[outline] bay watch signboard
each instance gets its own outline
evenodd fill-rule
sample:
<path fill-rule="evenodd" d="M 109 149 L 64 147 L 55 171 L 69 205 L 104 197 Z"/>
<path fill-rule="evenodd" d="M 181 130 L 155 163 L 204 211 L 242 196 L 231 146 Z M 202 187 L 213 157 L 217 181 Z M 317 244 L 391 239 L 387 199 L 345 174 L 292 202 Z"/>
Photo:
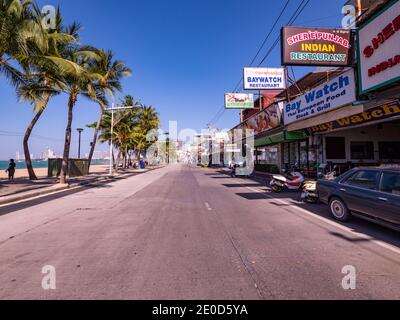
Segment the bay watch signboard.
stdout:
<path fill-rule="evenodd" d="M 355 82 L 353 70 L 351 69 L 338 77 L 308 92 L 294 100 L 286 104 L 284 108 L 284 121 L 285 125 L 315 116 L 333 110 L 351 103 L 356 100 L 355 91 Z"/>
<path fill-rule="evenodd" d="M 362 113 L 352 116 L 346 117 L 333 121 L 311 127 L 309 130 L 310 133 L 315 134 L 327 132 L 338 129 L 342 129 L 371 123 L 375 123 L 395 118 L 400 116 L 400 102 L 396 100 L 389 103 L 374 107 Z"/>
<path fill-rule="evenodd" d="M 244 68 L 244 90 L 273 90 L 282 89 L 282 90 L 286 88 L 285 73 L 284 68 Z"/>
<path fill-rule="evenodd" d="M 396 1 L 391 3 L 382 11 L 359 28 L 358 34 L 359 44 L 359 55 L 360 59 L 359 64 L 360 94 L 371 92 L 400 80 L 400 1 Z"/>
<path fill-rule="evenodd" d="M 350 30 L 340 29 L 327 29 L 317 28 L 295 27 L 284 27 L 281 32 L 282 54 L 282 65 L 316 66 L 350 66 L 352 58 L 351 51 L 353 37 Z"/>
<path fill-rule="evenodd" d="M 253 109 L 254 107 L 254 95 L 252 94 L 231 93 L 226 93 L 228 94 L 225 94 L 225 108 L 228 109 Z"/>

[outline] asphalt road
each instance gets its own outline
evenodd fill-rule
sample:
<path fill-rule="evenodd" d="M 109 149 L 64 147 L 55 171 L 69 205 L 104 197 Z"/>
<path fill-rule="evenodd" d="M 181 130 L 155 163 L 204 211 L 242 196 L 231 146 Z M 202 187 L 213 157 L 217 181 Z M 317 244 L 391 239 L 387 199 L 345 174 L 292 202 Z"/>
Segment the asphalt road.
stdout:
<path fill-rule="evenodd" d="M 296 194 L 271 195 L 265 187 L 251 180 L 233 179 L 214 170 L 179 165 L 166 168 L 106 185 L 59 197 L 11 212 L 0 209 L 0 299 L 246 299 L 400 299 L 400 234 L 369 223 L 357 220 L 348 225 L 341 225 L 329 219 L 326 206 L 299 204 Z M 56 290 L 43 290 L 42 285 L 42 268 L 47 265 L 54 266 L 56 271 Z M 342 283 L 344 266 L 354 266 L 356 273 L 356 290 L 343 290 Z"/>

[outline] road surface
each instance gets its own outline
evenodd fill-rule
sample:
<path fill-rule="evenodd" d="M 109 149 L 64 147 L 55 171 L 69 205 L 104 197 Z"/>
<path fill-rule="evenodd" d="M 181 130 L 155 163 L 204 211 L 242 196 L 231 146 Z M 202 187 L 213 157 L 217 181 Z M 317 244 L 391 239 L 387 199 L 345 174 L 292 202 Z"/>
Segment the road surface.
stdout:
<path fill-rule="evenodd" d="M 15 209 L 0 208 L 0 299 L 268 299 L 400 299 L 400 234 L 357 219 L 349 225 L 338 224 L 328 217 L 328 209 L 322 205 L 305 205 L 298 202 L 294 194 L 273 196 L 265 187 L 251 180 L 233 179 L 212 169 L 204 169 L 182 165 L 176 165 L 106 185 L 88 188 L 82 191 Z M 345 290 L 341 283 L 345 276 L 342 272 L 345 266 L 355 267 L 356 290 Z M 43 266 L 54 266 L 56 290 L 43 290 Z"/>

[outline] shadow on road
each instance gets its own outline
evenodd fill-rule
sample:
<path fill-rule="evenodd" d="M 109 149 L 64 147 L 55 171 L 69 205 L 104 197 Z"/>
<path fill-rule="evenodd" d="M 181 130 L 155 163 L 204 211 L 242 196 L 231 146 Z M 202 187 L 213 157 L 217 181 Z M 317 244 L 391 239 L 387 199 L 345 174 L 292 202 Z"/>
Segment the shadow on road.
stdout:
<path fill-rule="evenodd" d="M 343 226 L 350 228 L 353 231 L 367 236 L 371 239 L 349 237 L 340 233 L 330 232 L 335 236 L 350 242 L 366 242 L 374 240 L 382 241 L 398 247 L 400 247 L 400 232 L 398 232 L 371 222 L 357 218 L 353 218 L 349 223 L 342 223 L 337 221 L 331 216 L 329 206 L 322 204 L 312 204 L 301 201 L 301 193 L 290 191 L 277 194 L 272 192 L 270 188 L 266 187 L 267 183 L 265 180 L 259 177 L 247 178 L 249 179 L 242 178 L 233 180 L 242 183 L 223 184 L 224 187 L 233 189 L 236 188 L 257 188 L 261 192 L 252 192 L 247 189 L 245 192 L 236 192 L 237 195 L 247 200 L 253 201 L 270 200 L 269 204 L 279 207 L 286 208 L 294 207 L 301 208 L 317 216 L 322 217 L 335 222 Z M 218 179 L 233 179 L 228 176 L 226 172 L 221 172 L 219 173 L 224 176 Z M 283 200 L 286 204 L 272 200 L 277 199 Z M 248 183 L 243 183 L 244 179 Z M 216 175 L 213 179 L 217 179 Z"/>

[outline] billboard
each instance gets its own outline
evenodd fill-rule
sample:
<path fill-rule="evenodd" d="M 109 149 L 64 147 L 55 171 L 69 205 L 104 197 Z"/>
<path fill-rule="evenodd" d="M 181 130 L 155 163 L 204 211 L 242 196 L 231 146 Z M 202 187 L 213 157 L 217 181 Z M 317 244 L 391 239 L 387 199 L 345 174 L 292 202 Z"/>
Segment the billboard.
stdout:
<path fill-rule="evenodd" d="M 284 121 L 285 125 L 298 121 L 313 117 L 349 104 L 356 100 L 356 92 L 354 72 L 350 69 L 338 77 L 308 92 L 292 101 L 287 103 L 284 108 Z"/>
<path fill-rule="evenodd" d="M 250 118 L 243 123 L 242 130 L 254 130 L 255 135 L 265 132 L 278 127 L 281 125 L 281 111 L 280 107 L 283 104 L 273 104 L 267 108 Z"/>
<path fill-rule="evenodd" d="M 286 88 L 285 73 L 284 68 L 244 68 L 244 90 L 282 90 Z"/>
<path fill-rule="evenodd" d="M 287 27 L 284 27 L 281 32 L 282 54 L 282 65 L 314 66 L 350 66 L 352 62 L 352 46 L 353 38 L 351 30 L 342 29 L 326 28 Z"/>
<path fill-rule="evenodd" d="M 231 93 L 226 93 L 228 94 L 225 94 L 225 108 L 228 109 L 253 109 L 254 107 L 254 95 L 252 94 Z"/>
<path fill-rule="evenodd" d="M 399 48 L 400 38 L 400 2 L 397 1 L 388 6 L 377 15 L 358 29 L 359 53 L 359 78 L 360 94 L 371 92 L 400 80 L 400 52 Z"/>

